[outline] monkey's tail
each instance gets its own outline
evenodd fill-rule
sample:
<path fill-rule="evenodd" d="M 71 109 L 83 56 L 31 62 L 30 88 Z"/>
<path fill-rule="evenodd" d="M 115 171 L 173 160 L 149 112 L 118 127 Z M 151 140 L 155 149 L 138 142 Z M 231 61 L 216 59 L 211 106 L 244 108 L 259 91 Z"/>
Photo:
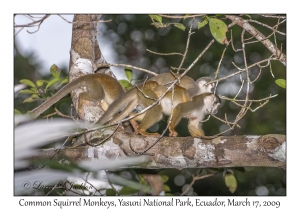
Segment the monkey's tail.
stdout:
<path fill-rule="evenodd" d="M 105 112 L 100 118 L 97 122 L 97 124 L 102 125 L 103 125 L 109 121 L 112 122 L 117 122 L 123 119 L 130 114 L 131 111 L 136 107 L 138 103 L 137 96 L 138 91 L 137 88 L 133 88 L 117 99 L 111 104 L 110 104 L 108 108 Z"/>
<path fill-rule="evenodd" d="M 71 82 L 73 83 L 69 83 L 62 88 L 55 94 L 54 95 L 44 102 L 42 104 L 31 111 L 30 114 L 35 118 L 37 117 L 45 111 L 51 106 L 57 102 L 71 91 L 77 89 L 77 88 L 85 86 L 84 81 L 77 79 L 73 81 Z"/>

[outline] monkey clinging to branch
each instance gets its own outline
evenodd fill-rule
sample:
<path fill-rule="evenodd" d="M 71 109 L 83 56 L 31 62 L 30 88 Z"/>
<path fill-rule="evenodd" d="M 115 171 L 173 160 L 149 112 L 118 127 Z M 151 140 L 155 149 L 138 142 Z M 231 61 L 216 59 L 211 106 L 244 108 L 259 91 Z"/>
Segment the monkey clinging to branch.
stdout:
<path fill-rule="evenodd" d="M 99 125 L 108 124 L 122 120 L 128 115 L 133 116 L 132 110 L 137 107 L 146 108 L 152 105 L 151 108 L 142 114 L 137 116 L 131 120 L 135 130 L 135 132 L 145 136 L 158 136 L 161 134 L 155 133 L 149 133 L 145 131 L 157 122 L 162 119 L 163 114 L 168 115 L 175 114 L 175 121 L 171 123 L 170 134 L 172 136 L 177 136 L 177 133 L 173 130 L 182 117 L 187 117 L 189 120 L 189 130 L 192 136 L 204 134 L 200 122 L 204 118 L 207 113 L 206 109 L 211 110 L 215 113 L 220 102 L 220 98 L 213 94 L 215 87 L 215 83 L 207 84 L 207 83 L 213 80 L 208 77 L 201 78 L 196 81 L 186 75 L 180 79 L 180 83 L 174 86 L 174 94 L 171 89 L 165 94 L 169 86 L 181 75 L 177 74 L 165 73 L 154 77 L 144 84 L 141 84 L 130 90 L 111 104 L 108 109 L 98 121 Z M 153 105 L 154 102 L 160 98 L 165 93 L 159 104 Z M 217 105 L 208 98 L 210 98 L 219 103 Z M 201 110 L 196 113 L 200 115 L 196 117 L 195 113 L 197 109 Z M 211 93 L 207 95 L 199 96 L 203 93 Z M 139 125 L 136 121 L 142 122 Z M 182 105 L 188 102 L 188 104 Z"/>

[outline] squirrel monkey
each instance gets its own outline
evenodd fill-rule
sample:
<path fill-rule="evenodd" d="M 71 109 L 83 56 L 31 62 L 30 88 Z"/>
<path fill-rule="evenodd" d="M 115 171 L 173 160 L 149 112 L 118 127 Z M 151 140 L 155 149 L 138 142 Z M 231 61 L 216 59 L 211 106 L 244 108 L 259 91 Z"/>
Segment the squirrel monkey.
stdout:
<path fill-rule="evenodd" d="M 159 133 L 148 133 L 145 131 L 157 122 L 162 119 L 162 114 L 171 115 L 172 111 L 171 104 L 174 108 L 179 104 L 191 101 L 193 96 L 208 92 L 213 92 L 215 87 L 214 83 L 207 85 L 205 84 L 213 80 L 208 77 L 201 78 L 196 81 L 185 75 L 180 81 L 179 85 L 174 85 L 174 94 L 172 100 L 172 91 L 169 91 L 162 99 L 160 103 L 152 107 L 144 113 L 132 119 L 131 122 L 135 130 L 135 132 L 145 136 L 159 136 Z M 129 115 L 133 116 L 132 110 L 137 107 L 145 108 L 149 106 L 165 92 L 170 84 L 175 81 L 176 78 L 181 76 L 177 74 L 165 73 L 164 74 L 160 74 L 152 78 L 144 84 L 139 85 L 125 93 L 122 97 L 113 102 L 107 111 L 102 116 L 97 123 L 101 125 L 119 121 Z M 142 121 L 139 125 L 135 121 Z M 121 114 L 117 114 L 120 110 Z"/>
<path fill-rule="evenodd" d="M 79 108 L 80 106 L 80 101 L 85 100 L 97 102 L 101 102 L 102 109 L 106 111 L 109 105 L 115 100 L 119 98 L 124 94 L 124 90 L 118 81 L 114 78 L 106 74 L 97 73 L 95 74 L 90 74 L 82 76 L 70 82 L 62 88 L 55 94 L 39 106 L 31 111 L 31 115 L 35 118 L 45 111 L 54 104 L 66 95 L 77 88 L 84 87 L 86 88 L 86 92 L 81 93 L 79 96 Z"/>
<path fill-rule="evenodd" d="M 175 138 L 178 134 L 174 129 L 176 125 L 180 122 L 181 118 L 185 117 L 189 119 L 188 126 L 189 133 L 194 137 L 198 137 L 205 136 L 205 134 L 202 128 L 202 122 L 201 122 L 207 114 L 211 113 L 216 114 L 221 103 L 221 101 L 219 97 L 213 93 L 210 93 L 206 92 L 208 93 L 203 93 L 199 95 L 194 96 L 191 101 L 179 104 L 173 109 L 173 113 L 171 122 L 169 127 L 170 135 L 171 136 L 175 136 Z"/>
<path fill-rule="evenodd" d="M 180 83 L 174 87 L 174 96 L 172 101 L 172 91 L 168 92 L 161 101 L 161 104 L 163 109 L 163 113 L 167 115 L 171 115 L 172 110 L 171 109 L 172 103 L 174 108 L 180 103 L 186 102 L 191 100 L 193 96 L 198 95 L 202 93 L 209 92 L 215 92 L 215 83 L 207 84 L 209 82 L 213 81 L 213 79 L 209 77 L 202 77 L 195 81 L 191 77 L 185 76 L 180 79 Z M 149 81 L 156 81 L 159 85 L 153 91 L 160 97 L 164 93 L 165 93 L 170 84 L 174 82 L 180 75 L 178 74 L 167 73 L 163 73 L 151 78 Z"/>
<path fill-rule="evenodd" d="M 149 81 L 144 84 L 141 84 L 132 89 L 127 92 L 121 97 L 117 99 L 112 103 L 104 114 L 100 118 L 97 123 L 101 125 L 106 124 L 110 124 L 114 122 L 117 122 L 123 119 L 129 115 L 133 115 L 132 111 L 138 106 L 144 108 L 149 106 L 158 99 L 157 94 L 153 91 L 158 85 L 158 83 L 154 81 Z M 137 132 L 137 124 L 135 120 L 142 122 L 139 126 L 138 133 L 145 136 L 156 136 L 160 134 L 156 133 L 150 133 L 146 132 L 147 129 L 157 122 L 162 119 L 163 115 L 162 109 L 161 105 L 157 104 L 149 109 L 144 113 L 134 118 L 131 122 L 136 132 Z M 145 119 L 152 119 L 150 120 L 143 120 Z M 122 111 L 119 113 L 117 112 Z"/>

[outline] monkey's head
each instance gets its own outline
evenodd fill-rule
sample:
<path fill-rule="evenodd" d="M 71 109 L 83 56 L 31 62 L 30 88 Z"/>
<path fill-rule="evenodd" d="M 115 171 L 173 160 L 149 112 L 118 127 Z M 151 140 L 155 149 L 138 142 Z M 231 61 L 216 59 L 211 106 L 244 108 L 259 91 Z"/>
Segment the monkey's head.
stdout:
<path fill-rule="evenodd" d="M 214 93 L 215 91 L 215 83 L 206 84 L 208 83 L 212 81 L 213 81 L 213 79 L 209 77 L 202 77 L 200 78 L 195 82 L 198 84 L 198 85 L 200 89 L 201 94 L 202 93 L 209 92 Z"/>
<path fill-rule="evenodd" d="M 221 102 L 221 100 L 217 94 L 207 93 L 207 94 L 204 99 L 204 104 L 206 111 L 212 113 L 212 114 L 216 114 L 218 111 L 218 107 L 220 106 Z"/>

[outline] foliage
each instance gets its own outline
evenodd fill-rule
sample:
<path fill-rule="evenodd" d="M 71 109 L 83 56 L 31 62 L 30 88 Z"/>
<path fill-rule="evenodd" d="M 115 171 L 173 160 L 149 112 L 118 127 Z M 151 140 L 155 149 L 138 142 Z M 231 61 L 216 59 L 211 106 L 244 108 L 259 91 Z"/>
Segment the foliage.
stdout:
<path fill-rule="evenodd" d="M 125 68 L 125 73 L 127 80 L 119 80 L 120 83 L 125 90 L 129 90 L 133 87 L 132 83 L 133 75 L 133 71 L 131 69 Z"/>
<path fill-rule="evenodd" d="M 31 94 L 28 98 L 23 101 L 23 103 L 29 102 L 33 102 L 35 100 L 44 99 L 46 98 L 48 93 L 47 90 L 49 87 L 53 87 L 57 89 L 62 85 L 68 83 L 68 77 L 60 77 L 61 70 L 54 64 L 53 64 L 50 69 L 51 74 L 53 78 L 49 80 L 37 80 L 34 84 L 31 80 L 25 79 L 20 80 L 20 83 L 29 86 L 29 89 L 20 90 L 18 94 Z"/>

